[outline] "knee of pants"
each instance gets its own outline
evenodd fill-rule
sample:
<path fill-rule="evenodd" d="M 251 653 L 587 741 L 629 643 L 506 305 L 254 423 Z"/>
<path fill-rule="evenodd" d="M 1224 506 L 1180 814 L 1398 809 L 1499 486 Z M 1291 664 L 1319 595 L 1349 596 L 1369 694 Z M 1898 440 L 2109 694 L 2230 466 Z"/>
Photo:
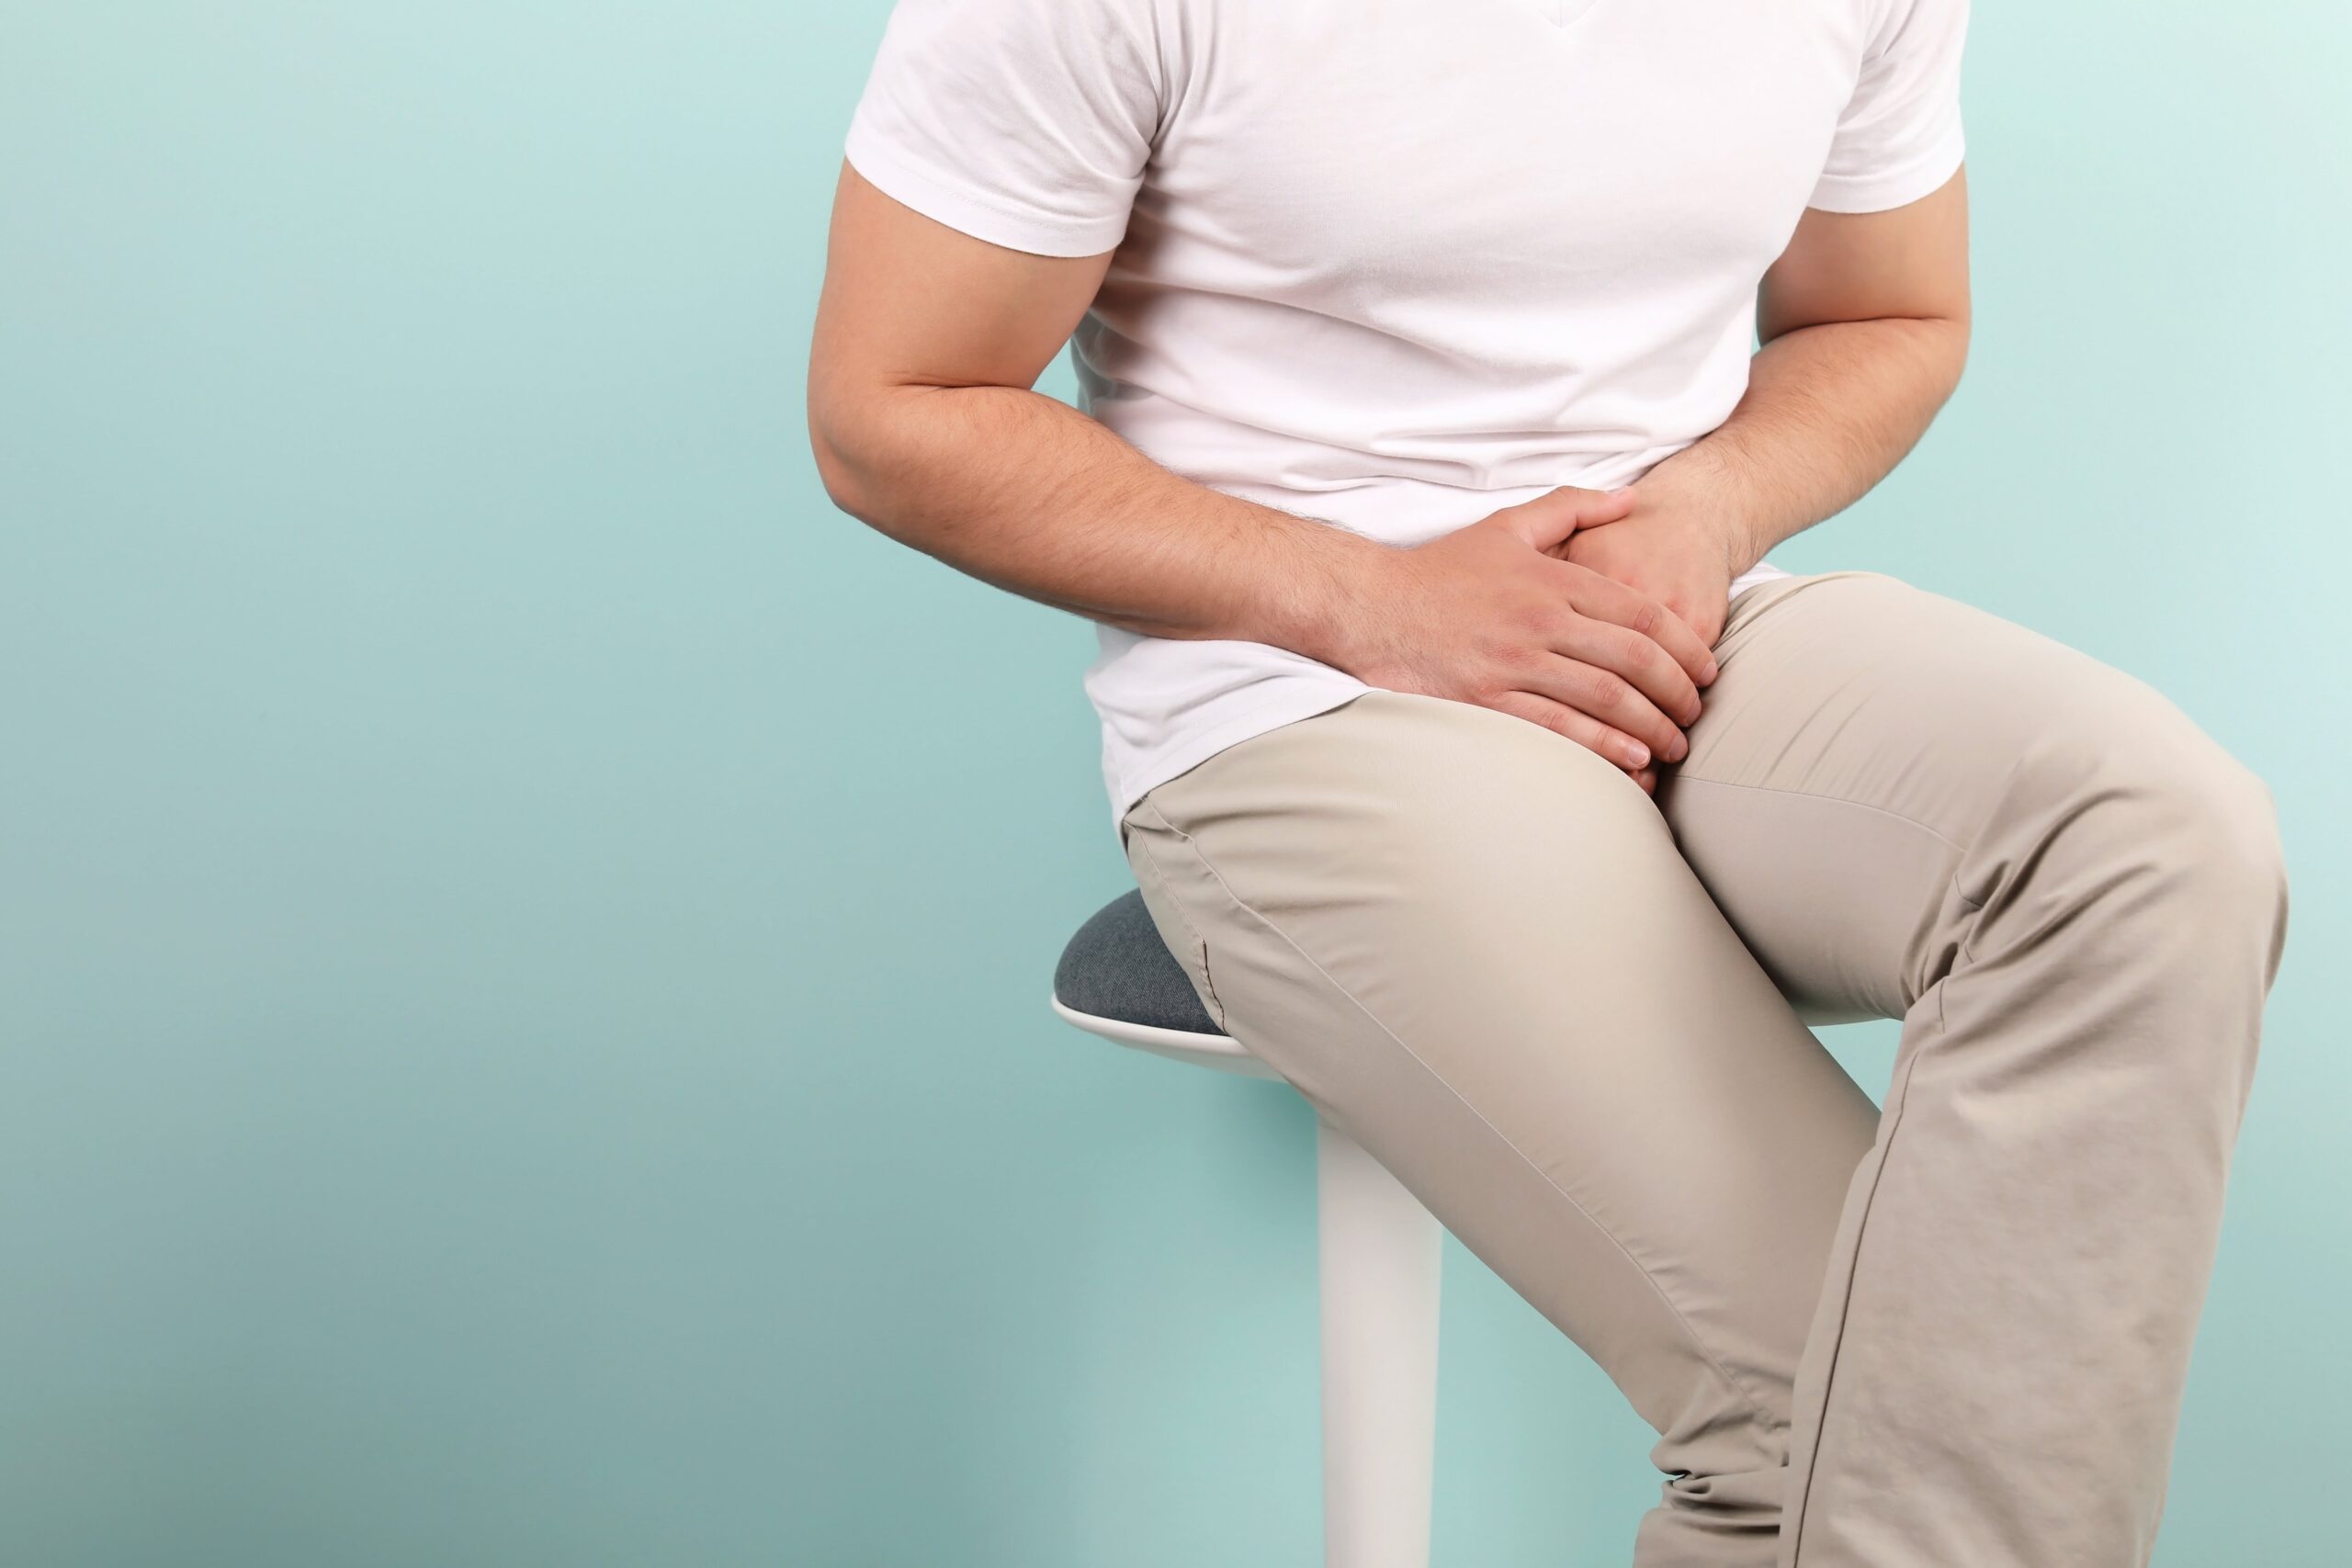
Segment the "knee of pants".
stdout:
<path fill-rule="evenodd" d="M 2275 803 L 2267 784 L 2167 703 L 2157 699 L 2126 703 L 2020 758 L 2012 799 L 2039 821 L 2027 855 L 2005 869 L 2010 875 L 2066 885 L 2083 899 L 2104 899 L 2101 921 L 2131 925 L 2136 940 L 2192 969 L 2216 964 L 2254 963 L 2267 988 L 2283 950 L 2288 906 L 2287 874 Z M 2077 900 L 2062 895 L 2051 907 L 2070 908 Z"/>

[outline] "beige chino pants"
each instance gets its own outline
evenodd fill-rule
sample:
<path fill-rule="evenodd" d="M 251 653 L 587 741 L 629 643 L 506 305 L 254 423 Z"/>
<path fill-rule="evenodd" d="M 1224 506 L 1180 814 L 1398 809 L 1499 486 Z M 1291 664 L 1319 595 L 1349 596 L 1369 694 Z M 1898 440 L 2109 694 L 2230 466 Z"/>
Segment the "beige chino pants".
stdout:
<path fill-rule="evenodd" d="M 2268 790 L 2148 686 L 2039 635 L 1877 573 L 1845 571 L 1765 582 L 1736 599 L 1690 752 L 1650 798 L 1602 759 L 1532 724 L 1467 704 L 1381 691 L 1238 744 L 1153 791 L 1126 816 L 1122 837 L 1154 919 L 1216 1018 L 1387 1166 L 1470 1248 L 1597 1360 L 1656 1431 L 1664 1496 L 1637 1533 L 1637 1568 L 2140 1568 L 2147 1560 L 2288 901 Z M 1800 1018 L 1900 1017 L 1902 1040 L 1883 1114 L 1815 1040 Z"/>

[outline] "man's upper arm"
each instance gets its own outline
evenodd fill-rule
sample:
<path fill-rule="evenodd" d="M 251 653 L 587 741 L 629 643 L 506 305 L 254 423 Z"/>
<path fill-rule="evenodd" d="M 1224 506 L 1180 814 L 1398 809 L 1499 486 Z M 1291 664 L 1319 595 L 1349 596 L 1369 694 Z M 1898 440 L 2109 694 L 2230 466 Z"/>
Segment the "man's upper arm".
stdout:
<path fill-rule="evenodd" d="M 1806 326 L 1842 321 L 1895 319 L 1966 322 L 1968 312 L 1967 221 L 1960 88 L 1970 0 L 1870 0 L 1869 28 L 1851 94 L 1838 120 L 1808 204 L 1790 243 L 1762 281 L 1758 325 L 1764 341 Z"/>
<path fill-rule="evenodd" d="M 907 392 L 944 387 L 1029 387 L 1052 358 L 1092 299 L 1126 225 L 1159 122 L 1165 62 L 1149 0 L 897 0 L 849 129 L 809 369 L 809 420 L 829 485 L 861 448 L 888 447 Z"/>
<path fill-rule="evenodd" d="M 856 466 L 858 450 L 888 416 L 890 399 L 911 389 L 989 386 L 1028 388 L 1057 354 L 1091 302 L 1108 266 L 1109 253 L 1085 257 L 1046 256 L 1004 248 L 950 228 L 887 196 L 845 164 L 833 209 L 825 278 L 811 346 L 808 411 L 818 460 L 831 487 Z"/>
<path fill-rule="evenodd" d="M 1788 246 L 1765 275 L 1758 300 L 1758 334 L 1765 341 L 1803 327 L 1836 322 L 1895 318 L 1967 322 L 1969 312 L 1968 228 L 1965 176 L 1962 169 L 1933 192 L 1917 200 L 1882 211 L 1849 213 L 1810 209 L 1804 212 Z"/>
<path fill-rule="evenodd" d="M 1110 253 L 1080 257 L 1046 256 L 1006 248 L 970 236 L 923 215 L 886 195 L 845 164 L 837 190 L 812 354 L 812 380 L 835 392 L 900 386 L 1031 386 L 1066 341 L 1100 287 Z"/>

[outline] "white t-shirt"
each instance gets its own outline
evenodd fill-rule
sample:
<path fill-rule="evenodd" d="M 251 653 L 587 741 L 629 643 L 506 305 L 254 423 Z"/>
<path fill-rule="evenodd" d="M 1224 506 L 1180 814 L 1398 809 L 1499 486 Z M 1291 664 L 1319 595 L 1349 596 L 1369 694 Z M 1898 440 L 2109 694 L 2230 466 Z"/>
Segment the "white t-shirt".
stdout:
<path fill-rule="evenodd" d="M 939 221 L 1001 246 L 1049 255 L 1117 254 L 1072 344 L 1085 411 L 1164 467 L 1216 490 L 1397 544 L 1421 542 L 1560 485 L 1623 485 L 1720 424 L 1747 388 L 1757 286 L 1808 206 L 1849 213 L 1898 207 L 1935 191 L 1961 164 L 1959 77 L 1966 0 L 899 0 L 846 140 L 848 160 L 881 191 Z M 1271 645 L 1143 637 L 1106 625 L 1084 684 L 1102 720 L 1104 775 L 1115 818 L 1149 789 L 1240 739 L 1340 705 L 1366 688 L 1342 671 Z M 1762 563 L 1734 587 L 1786 574 Z"/>

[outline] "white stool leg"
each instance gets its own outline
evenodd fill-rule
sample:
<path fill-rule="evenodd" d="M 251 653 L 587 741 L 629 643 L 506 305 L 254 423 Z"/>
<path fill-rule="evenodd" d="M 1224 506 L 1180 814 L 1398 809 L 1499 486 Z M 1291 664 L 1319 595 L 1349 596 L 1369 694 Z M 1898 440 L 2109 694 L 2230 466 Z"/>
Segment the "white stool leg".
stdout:
<path fill-rule="evenodd" d="M 1430 1529 L 1442 1229 L 1422 1205 L 1352 1139 L 1317 1119 L 1326 1568 L 1429 1568 Z"/>

